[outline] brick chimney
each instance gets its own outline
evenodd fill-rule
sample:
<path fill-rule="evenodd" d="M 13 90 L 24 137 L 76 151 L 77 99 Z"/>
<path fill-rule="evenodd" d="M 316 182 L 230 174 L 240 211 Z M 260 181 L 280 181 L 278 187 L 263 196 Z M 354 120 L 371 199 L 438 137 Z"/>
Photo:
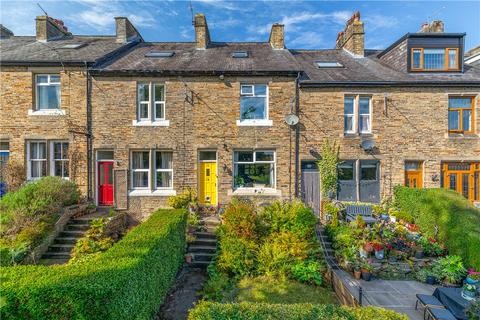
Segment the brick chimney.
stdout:
<path fill-rule="evenodd" d="M 358 56 L 364 56 L 364 25 L 362 21 L 360 21 L 360 12 L 357 11 L 347 22 L 346 26 L 343 32 L 339 32 L 337 37 L 336 44 L 337 49 L 343 48 L 354 54 Z"/>
<path fill-rule="evenodd" d="M 41 16 L 36 16 L 36 40 L 44 42 L 61 38 L 67 36 L 71 35 L 67 28 L 64 24 L 62 20 L 55 19 L 45 15 Z"/>
<path fill-rule="evenodd" d="M 4 39 L 9 38 L 15 35 L 14 34 L 10 29 L 9 29 L 1 24 L 0 25 L 0 39 Z"/>
<path fill-rule="evenodd" d="M 430 23 L 431 24 L 427 23 L 422 24 L 421 28 L 419 32 L 422 33 L 440 33 L 444 32 L 444 25 L 443 21 L 439 20 L 435 20 Z"/>
<path fill-rule="evenodd" d="M 271 30 L 269 40 L 270 45 L 275 49 L 283 49 L 285 48 L 284 39 L 284 25 L 282 24 L 275 23 L 274 25 L 273 23 Z"/>
<path fill-rule="evenodd" d="M 211 39 L 210 41 L 210 36 L 208 27 L 205 15 L 198 12 L 195 16 L 194 22 L 195 32 L 196 48 L 199 49 L 205 49 L 209 46 Z"/>
<path fill-rule="evenodd" d="M 137 40 L 143 41 L 143 38 L 130 21 L 125 17 L 115 17 L 116 27 L 116 42 L 119 43 L 126 43 Z"/>

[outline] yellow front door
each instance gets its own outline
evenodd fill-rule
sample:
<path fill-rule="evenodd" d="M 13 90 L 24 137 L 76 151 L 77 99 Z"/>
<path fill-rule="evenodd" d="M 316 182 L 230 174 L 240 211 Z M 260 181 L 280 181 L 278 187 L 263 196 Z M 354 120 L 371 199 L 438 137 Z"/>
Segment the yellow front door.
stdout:
<path fill-rule="evenodd" d="M 217 192 L 216 188 L 217 184 L 216 165 L 216 162 L 200 162 L 199 184 L 200 182 L 199 201 L 200 203 L 206 205 L 217 205 Z"/>

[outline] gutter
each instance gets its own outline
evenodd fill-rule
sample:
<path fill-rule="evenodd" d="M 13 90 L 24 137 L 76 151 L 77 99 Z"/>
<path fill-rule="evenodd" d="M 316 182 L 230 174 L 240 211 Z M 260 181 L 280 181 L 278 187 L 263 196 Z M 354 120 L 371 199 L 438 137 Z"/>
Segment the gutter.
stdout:
<path fill-rule="evenodd" d="M 300 86 L 305 88 L 314 87 L 332 88 L 333 87 L 390 87 L 388 86 L 397 87 L 463 87 L 467 86 L 474 87 L 480 87 L 480 79 L 477 81 L 452 81 L 448 82 L 442 81 L 383 81 L 361 82 L 345 81 L 333 82 L 329 82 L 309 80 L 301 81 Z"/>
<path fill-rule="evenodd" d="M 216 70 L 150 70 L 113 70 L 91 69 L 91 74 L 94 76 L 149 76 L 147 77 L 156 76 L 218 76 L 222 75 L 241 76 L 287 76 L 296 77 L 300 71 L 295 70 L 281 71 L 250 71 L 246 70 L 242 71 Z"/>
<path fill-rule="evenodd" d="M 13 60 L 9 61 L 0 61 L 0 66 L 40 66 L 38 67 L 46 66 L 50 67 L 51 66 L 60 66 L 60 67 L 65 65 L 72 66 L 84 67 L 86 62 L 84 61 L 66 61 L 60 62 L 59 60 L 53 61 L 28 61 L 22 60 L 16 61 Z M 94 61 L 87 61 L 88 65 L 94 63 Z"/>

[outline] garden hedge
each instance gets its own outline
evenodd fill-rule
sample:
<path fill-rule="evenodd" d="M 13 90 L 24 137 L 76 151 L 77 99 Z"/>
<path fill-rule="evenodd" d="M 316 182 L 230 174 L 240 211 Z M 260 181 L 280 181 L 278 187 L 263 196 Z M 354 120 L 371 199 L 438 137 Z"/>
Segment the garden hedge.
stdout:
<path fill-rule="evenodd" d="M 162 303 L 167 292 L 173 283 L 184 258 L 185 242 L 186 215 L 183 210 L 158 210 L 146 221 L 131 231 L 109 250 L 91 259 L 69 265 L 57 266 L 20 266 L 0 268 L 1 283 L 0 318 L 5 320 L 12 319 L 151 319 Z"/>
<path fill-rule="evenodd" d="M 254 303 L 232 303 L 226 304 L 203 301 L 190 311 L 188 319 L 191 320 L 268 320 L 272 319 L 295 320 L 318 320 L 322 319 L 349 320 L 408 320 L 408 318 L 395 312 L 375 307 L 357 308 L 348 308 L 331 305 L 313 304 L 276 304 Z"/>
<path fill-rule="evenodd" d="M 476 208 L 466 199 L 461 195 L 451 190 L 439 189 L 411 189 L 399 186 L 395 188 L 395 205 L 401 210 L 414 217 L 415 222 L 420 228 L 425 233 L 429 236 L 435 236 L 441 242 L 445 244 L 450 254 L 459 255 L 464 259 L 464 263 L 468 266 L 480 270 L 480 210 Z"/>

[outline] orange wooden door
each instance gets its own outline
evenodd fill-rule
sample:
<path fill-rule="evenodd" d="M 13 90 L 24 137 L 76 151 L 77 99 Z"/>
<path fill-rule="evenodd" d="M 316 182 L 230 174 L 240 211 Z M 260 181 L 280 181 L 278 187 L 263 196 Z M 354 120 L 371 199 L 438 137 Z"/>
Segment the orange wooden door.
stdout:
<path fill-rule="evenodd" d="M 410 188 L 423 188 L 423 166 L 422 162 L 418 161 L 409 161 L 405 163 L 405 185 Z"/>

